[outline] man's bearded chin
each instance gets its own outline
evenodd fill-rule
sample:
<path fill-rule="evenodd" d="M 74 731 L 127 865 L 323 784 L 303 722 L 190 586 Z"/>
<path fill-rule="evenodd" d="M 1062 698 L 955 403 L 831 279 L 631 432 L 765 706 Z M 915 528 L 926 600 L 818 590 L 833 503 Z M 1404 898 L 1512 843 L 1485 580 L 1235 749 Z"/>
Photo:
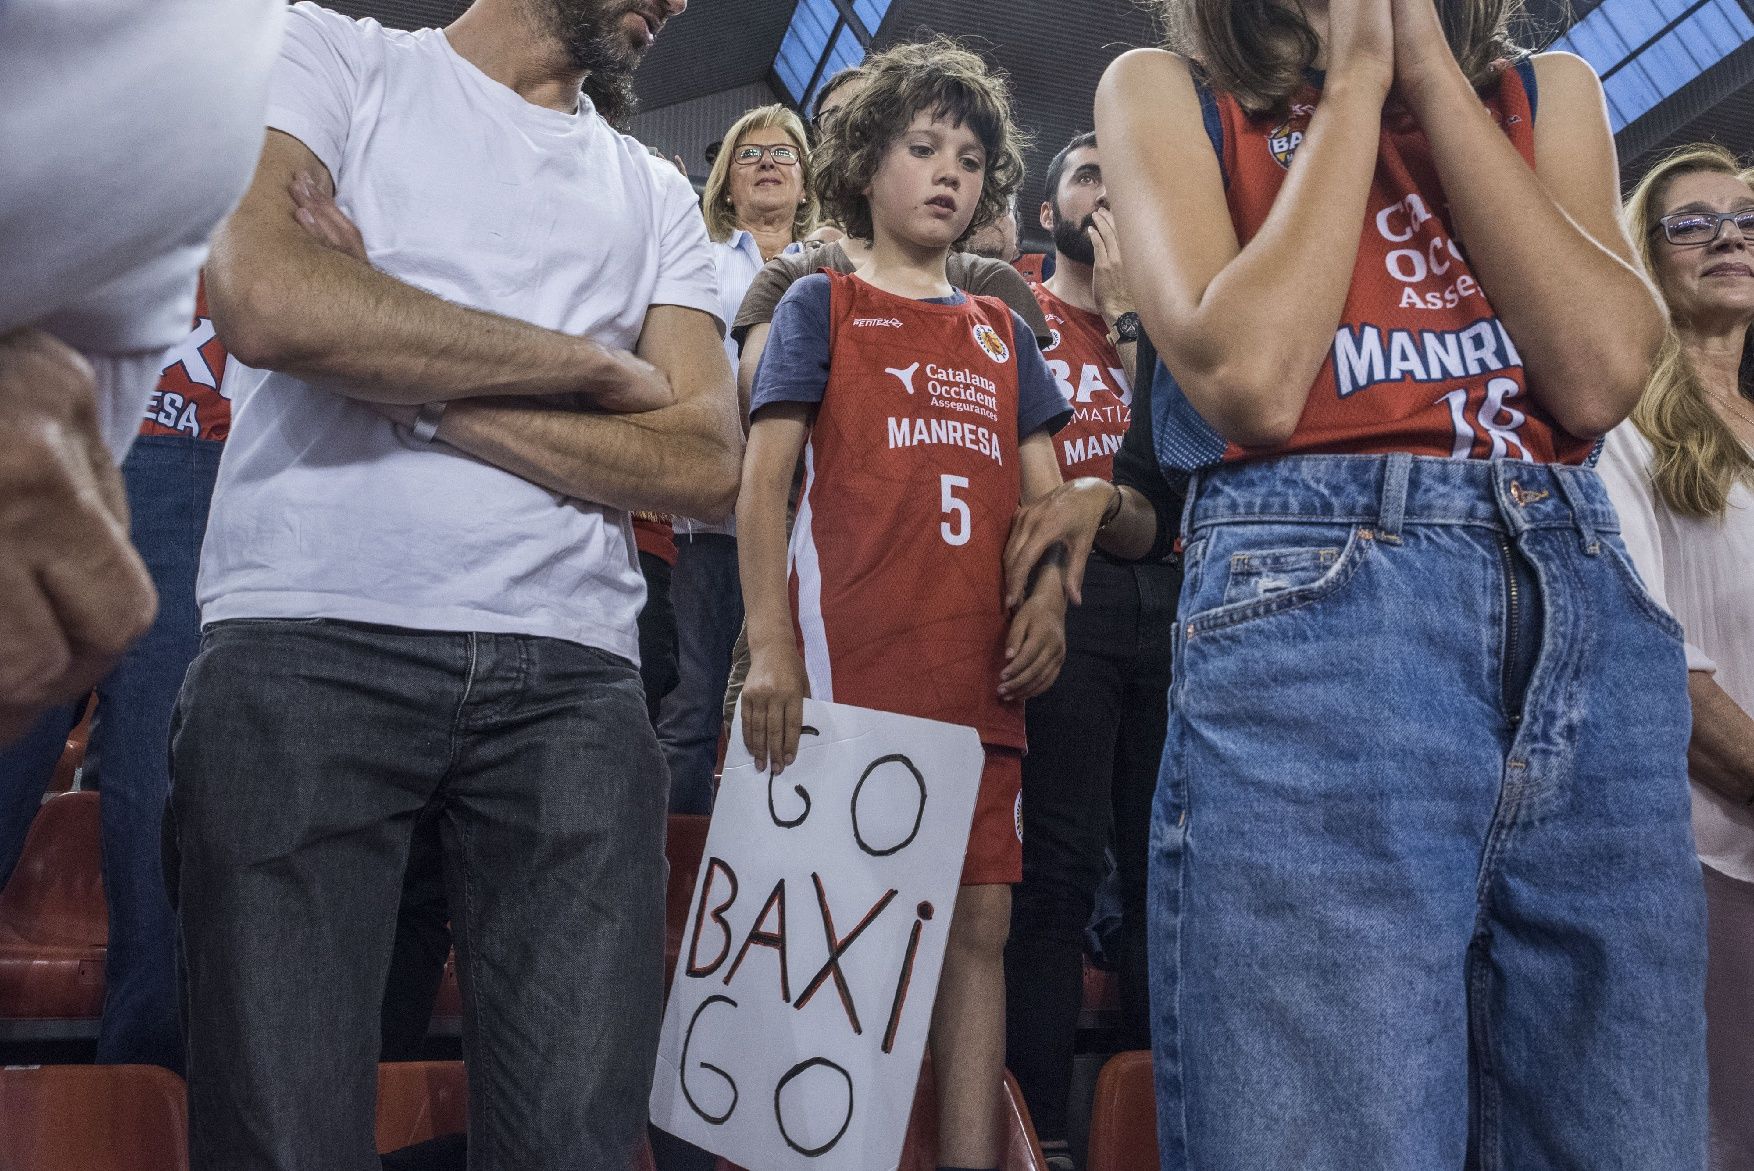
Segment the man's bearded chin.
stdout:
<path fill-rule="evenodd" d="M 619 26 L 625 14 L 639 9 L 635 0 L 534 0 L 540 16 L 563 47 L 571 64 L 587 74 L 583 90 L 606 120 L 618 127 L 631 117 L 637 106 L 632 78 L 640 57 Z"/>
<path fill-rule="evenodd" d="M 1074 225 L 1061 215 L 1056 204 L 1054 208 L 1055 216 L 1054 243 L 1058 254 L 1085 265 L 1094 265 L 1094 245 L 1088 234 L 1094 223 L 1093 216 L 1086 216 L 1081 224 Z"/>

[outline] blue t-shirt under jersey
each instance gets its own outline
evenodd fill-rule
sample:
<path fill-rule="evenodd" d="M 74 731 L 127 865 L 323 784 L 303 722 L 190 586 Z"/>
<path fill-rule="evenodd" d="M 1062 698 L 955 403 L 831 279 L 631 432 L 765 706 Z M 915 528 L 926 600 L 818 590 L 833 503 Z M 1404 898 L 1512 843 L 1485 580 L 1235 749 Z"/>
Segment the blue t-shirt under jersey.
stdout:
<path fill-rule="evenodd" d="M 751 406 L 752 415 L 768 405 L 783 402 L 821 403 L 829 378 L 831 296 L 828 276 L 817 272 L 795 282 L 776 307 L 754 383 Z M 1013 311 L 1013 351 L 1017 362 L 1019 394 L 1018 433 L 1020 442 L 1039 430 L 1058 431 L 1072 417 L 1071 407 L 1046 363 L 1030 326 Z M 957 289 L 950 298 L 922 299 L 925 304 L 961 305 L 968 295 Z"/>

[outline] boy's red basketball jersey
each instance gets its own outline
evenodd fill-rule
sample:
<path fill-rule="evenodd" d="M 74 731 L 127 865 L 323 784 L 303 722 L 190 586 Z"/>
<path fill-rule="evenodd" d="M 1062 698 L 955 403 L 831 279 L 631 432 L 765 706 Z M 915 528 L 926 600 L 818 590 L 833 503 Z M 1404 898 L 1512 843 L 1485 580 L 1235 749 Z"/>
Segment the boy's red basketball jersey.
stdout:
<path fill-rule="evenodd" d="M 1074 413 L 1072 421 L 1054 435 L 1053 442 L 1063 479 L 1090 476 L 1111 480 L 1114 454 L 1119 449 L 1130 420 L 1131 391 L 1129 378 L 1101 316 L 1069 304 L 1038 283 L 1031 288 L 1052 330 L 1049 344 L 1043 347 L 1044 358 Z"/>
<path fill-rule="evenodd" d="M 1392 110 L 1384 114 L 1376 165 L 1351 286 L 1332 349 L 1312 388 L 1293 438 L 1275 451 L 1244 450 L 1209 431 L 1202 437 L 1183 433 L 1171 448 L 1206 448 L 1194 465 L 1274 454 L 1403 452 L 1453 458 L 1519 458 L 1545 462 L 1582 463 L 1594 442 L 1569 435 L 1532 396 L 1517 347 L 1468 265 L 1465 243 L 1457 237 L 1427 136 L 1409 112 Z M 1220 154 L 1233 225 L 1244 245 L 1264 226 L 1322 94 L 1309 84 L 1292 101 L 1287 116 L 1250 116 L 1230 95 L 1203 90 L 1208 130 Z M 1529 166 L 1534 166 L 1534 74 L 1531 61 L 1505 66 L 1481 100 Z M 1192 412 L 1178 412 L 1184 425 L 1198 423 Z"/>
<path fill-rule="evenodd" d="M 217 338 L 205 302 L 204 281 L 197 289 L 196 317 L 190 335 L 169 351 L 159 381 L 146 406 L 140 432 L 144 436 L 187 436 L 220 442 L 228 436 L 231 419 L 230 401 L 221 391 L 228 354 Z"/>
<path fill-rule="evenodd" d="M 1001 555 L 1019 502 L 1019 391 L 1010 308 L 997 299 L 970 296 L 960 305 L 929 304 L 888 294 L 853 277 L 831 272 L 830 373 L 805 449 L 806 477 L 790 548 L 791 594 L 812 697 L 975 727 L 986 744 L 1023 748 L 1023 705 L 996 697 L 1009 621 L 1003 603 Z"/>

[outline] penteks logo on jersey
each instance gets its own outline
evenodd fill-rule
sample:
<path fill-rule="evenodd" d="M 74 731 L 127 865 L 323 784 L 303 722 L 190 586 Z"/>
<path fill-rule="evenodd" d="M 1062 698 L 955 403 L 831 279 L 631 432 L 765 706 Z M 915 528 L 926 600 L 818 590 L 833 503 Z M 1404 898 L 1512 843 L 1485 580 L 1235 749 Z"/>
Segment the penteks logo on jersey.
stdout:
<path fill-rule="evenodd" d="M 997 332 L 986 323 L 978 323 L 973 328 L 973 336 L 987 356 L 997 363 L 1006 363 L 1010 356 L 1009 348 Z"/>

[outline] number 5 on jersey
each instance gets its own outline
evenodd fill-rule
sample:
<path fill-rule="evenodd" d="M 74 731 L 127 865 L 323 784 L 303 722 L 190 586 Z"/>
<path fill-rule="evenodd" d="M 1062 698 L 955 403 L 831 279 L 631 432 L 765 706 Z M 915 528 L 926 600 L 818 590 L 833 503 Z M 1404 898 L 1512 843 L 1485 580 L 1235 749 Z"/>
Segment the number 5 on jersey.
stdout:
<path fill-rule="evenodd" d="M 968 489 L 970 482 L 966 477 L 943 474 L 941 478 L 941 511 L 948 516 L 940 525 L 940 533 L 947 544 L 954 547 L 967 544 L 971 535 L 971 514 L 968 504 L 954 493 L 956 489 Z"/>

